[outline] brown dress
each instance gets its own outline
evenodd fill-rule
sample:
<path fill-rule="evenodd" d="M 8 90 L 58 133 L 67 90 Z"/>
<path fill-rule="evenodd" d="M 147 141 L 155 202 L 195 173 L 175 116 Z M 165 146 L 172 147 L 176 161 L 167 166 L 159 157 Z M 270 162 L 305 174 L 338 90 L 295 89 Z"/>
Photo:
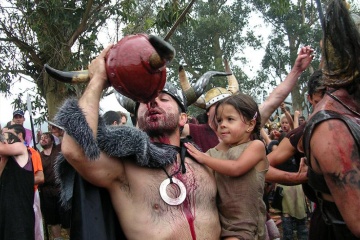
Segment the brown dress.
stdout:
<path fill-rule="evenodd" d="M 218 191 L 217 204 L 219 211 L 220 220 L 222 227 L 221 237 L 227 237 L 232 236 L 241 239 L 265 239 L 266 208 L 263 199 L 265 177 L 268 167 L 266 169 L 259 172 L 254 168 L 245 174 L 239 177 L 232 177 L 220 174 L 216 172 L 215 173 Z M 236 160 L 251 142 L 248 142 L 231 148 L 227 152 L 219 151 L 214 148 L 208 150 L 207 154 L 215 158 Z"/>

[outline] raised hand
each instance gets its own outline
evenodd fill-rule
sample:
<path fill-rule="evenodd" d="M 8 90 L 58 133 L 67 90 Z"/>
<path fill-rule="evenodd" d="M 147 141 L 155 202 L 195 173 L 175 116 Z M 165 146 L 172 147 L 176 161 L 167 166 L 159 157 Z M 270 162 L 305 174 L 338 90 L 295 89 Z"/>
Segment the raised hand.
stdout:
<path fill-rule="evenodd" d="M 314 57 L 313 52 L 314 54 L 314 49 L 313 49 L 309 46 L 304 46 L 306 47 L 302 47 L 299 52 L 294 64 L 293 69 L 294 70 L 301 72 L 303 72 L 309 66 L 311 62 Z"/>

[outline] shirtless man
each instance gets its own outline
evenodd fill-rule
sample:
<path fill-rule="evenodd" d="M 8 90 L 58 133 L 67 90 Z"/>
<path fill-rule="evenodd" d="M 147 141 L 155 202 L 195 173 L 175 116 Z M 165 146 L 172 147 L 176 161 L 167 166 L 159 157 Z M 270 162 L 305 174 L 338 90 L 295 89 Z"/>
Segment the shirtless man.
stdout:
<path fill-rule="evenodd" d="M 98 159 L 91 161 L 86 157 L 84 151 L 73 138 L 65 134 L 62 143 L 62 153 L 72 166 L 88 181 L 97 186 L 106 188 L 110 193 L 112 202 L 123 230 L 128 239 L 219 239 L 220 227 L 215 199 L 216 195 L 216 185 L 212 173 L 205 167 L 187 157 L 185 159 L 186 173 L 182 174 L 180 170 L 180 160 L 179 153 L 175 162 L 163 169 L 140 167 L 132 162 L 132 158 L 123 159 L 112 157 L 102 151 Z M 180 147 L 180 128 L 186 124 L 187 117 L 180 102 L 173 96 L 165 92 L 161 92 L 158 97 L 146 105 L 141 103 L 137 110 L 138 124 L 139 128 L 147 133 L 153 142 L 161 142 Z M 108 47 L 90 64 L 89 71 L 91 79 L 86 90 L 78 103 L 94 136 L 97 132 L 99 103 L 102 90 L 108 86 L 104 58 L 110 47 Z M 168 205 L 159 194 L 159 188 L 162 182 L 172 175 L 185 185 L 186 191 L 186 199 L 178 205 Z M 166 195 L 171 198 L 177 198 L 180 191 L 173 183 L 167 187 Z"/>

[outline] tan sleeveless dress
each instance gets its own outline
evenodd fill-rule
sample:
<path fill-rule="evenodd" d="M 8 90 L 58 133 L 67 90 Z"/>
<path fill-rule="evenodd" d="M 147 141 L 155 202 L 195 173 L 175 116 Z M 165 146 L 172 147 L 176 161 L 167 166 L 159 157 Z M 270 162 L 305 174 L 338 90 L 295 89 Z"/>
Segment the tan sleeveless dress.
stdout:
<path fill-rule="evenodd" d="M 223 175 L 215 172 L 215 176 L 218 190 L 217 200 L 217 204 L 219 211 L 220 220 L 222 227 L 221 237 L 227 237 L 232 236 L 241 239 L 265 239 L 266 206 L 263 200 L 265 177 L 268 167 L 263 171 L 259 172 L 254 168 L 244 175 L 239 177 L 232 177 Z M 236 160 L 251 142 L 249 142 L 230 148 L 227 152 L 219 151 L 214 148 L 208 150 L 206 153 L 215 158 L 223 159 Z"/>

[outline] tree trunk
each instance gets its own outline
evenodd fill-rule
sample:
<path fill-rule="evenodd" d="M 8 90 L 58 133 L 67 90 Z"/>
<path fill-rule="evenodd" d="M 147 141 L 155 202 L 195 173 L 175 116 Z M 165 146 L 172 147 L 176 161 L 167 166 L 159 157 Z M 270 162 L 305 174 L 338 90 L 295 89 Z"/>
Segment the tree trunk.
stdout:
<path fill-rule="evenodd" d="M 62 104 L 64 100 L 73 94 L 66 85 L 67 84 L 58 81 L 50 77 L 49 76 L 48 74 L 44 74 L 44 90 L 45 98 L 47 103 L 48 111 L 48 119 L 51 121 L 54 117 L 58 110 L 58 109 Z"/>

